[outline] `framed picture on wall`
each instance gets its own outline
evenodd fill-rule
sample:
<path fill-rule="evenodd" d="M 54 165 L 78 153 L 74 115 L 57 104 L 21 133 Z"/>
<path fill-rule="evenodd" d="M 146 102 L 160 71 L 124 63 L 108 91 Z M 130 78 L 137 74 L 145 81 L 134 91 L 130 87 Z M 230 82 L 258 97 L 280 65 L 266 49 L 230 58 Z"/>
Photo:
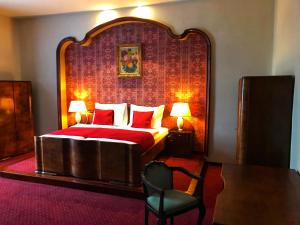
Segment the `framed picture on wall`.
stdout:
<path fill-rule="evenodd" d="M 118 75 L 120 77 L 138 77 L 142 75 L 142 67 L 141 60 L 142 62 L 141 53 L 141 44 L 122 44 L 118 46 L 117 53 L 118 57 L 117 61 Z"/>

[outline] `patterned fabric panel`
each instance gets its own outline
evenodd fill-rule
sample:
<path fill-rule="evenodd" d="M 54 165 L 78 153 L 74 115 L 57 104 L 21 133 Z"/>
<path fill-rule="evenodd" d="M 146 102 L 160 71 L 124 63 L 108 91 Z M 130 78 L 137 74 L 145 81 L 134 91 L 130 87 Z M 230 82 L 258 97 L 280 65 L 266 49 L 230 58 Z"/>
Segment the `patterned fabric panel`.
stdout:
<path fill-rule="evenodd" d="M 95 37 L 89 46 L 81 46 L 77 43 L 73 43 L 66 49 L 66 71 L 67 105 L 73 100 L 81 98 L 85 100 L 88 109 L 93 111 L 95 102 L 106 103 L 129 103 L 148 106 L 157 106 L 163 104 L 167 105 L 164 115 L 163 125 L 170 127 L 176 127 L 176 118 L 169 117 L 173 102 L 189 102 L 192 117 L 185 120 L 185 127 L 195 130 L 196 150 L 203 151 L 206 112 L 207 64 L 208 47 L 205 38 L 197 33 L 191 33 L 184 39 L 175 39 L 169 35 L 166 29 L 155 24 L 147 23 L 129 23 L 116 26 L 104 31 Z M 126 77 L 120 78 L 117 75 L 117 48 L 119 44 L 132 44 L 137 43 L 142 44 L 142 76 L 131 78 Z M 68 124 L 74 124 L 74 118 L 68 115 Z"/>

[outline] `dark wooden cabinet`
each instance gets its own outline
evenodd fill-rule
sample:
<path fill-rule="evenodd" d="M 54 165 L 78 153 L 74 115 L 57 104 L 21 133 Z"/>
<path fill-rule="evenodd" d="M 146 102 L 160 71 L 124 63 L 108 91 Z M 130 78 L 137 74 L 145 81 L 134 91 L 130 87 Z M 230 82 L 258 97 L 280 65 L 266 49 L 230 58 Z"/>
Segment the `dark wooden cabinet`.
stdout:
<path fill-rule="evenodd" d="M 167 141 L 167 149 L 170 154 L 176 156 L 190 156 L 192 152 L 194 144 L 194 131 L 186 130 L 181 131 L 175 130 L 170 130 L 169 133 Z"/>
<path fill-rule="evenodd" d="M 290 162 L 291 129 L 292 123 L 292 110 L 293 102 L 294 80 L 294 76 L 257 76 L 253 77 L 243 77 L 239 83 L 238 121 L 237 138 L 237 161 L 241 164 L 250 164 L 289 168 Z"/>
<path fill-rule="evenodd" d="M 32 113 L 31 83 L 28 81 L 0 81 L 0 143 L 1 147 L 0 154 L 0 159 L 3 158 L 28 152 L 33 150 L 33 138 L 34 134 L 33 130 Z"/>

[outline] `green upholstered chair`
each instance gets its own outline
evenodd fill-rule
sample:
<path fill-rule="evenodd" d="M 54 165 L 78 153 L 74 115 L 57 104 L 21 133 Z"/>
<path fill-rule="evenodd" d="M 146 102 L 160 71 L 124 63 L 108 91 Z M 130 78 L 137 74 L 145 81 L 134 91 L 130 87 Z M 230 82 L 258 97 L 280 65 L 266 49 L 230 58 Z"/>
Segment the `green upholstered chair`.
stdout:
<path fill-rule="evenodd" d="M 150 211 L 156 215 L 158 220 L 158 225 L 165 225 L 169 217 L 171 221 L 171 225 L 173 225 L 174 216 L 184 213 L 192 209 L 197 208 L 199 209 L 199 215 L 197 225 L 202 224 L 203 219 L 205 215 L 205 207 L 203 201 L 202 192 L 203 182 L 203 178 L 192 174 L 186 170 L 180 167 L 168 167 L 165 163 L 157 161 L 153 161 L 146 165 L 144 171 L 142 175 L 143 186 L 145 195 L 145 225 L 148 225 L 148 216 Z M 201 192 L 197 198 L 181 191 L 173 189 L 173 171 L 178 171 L 193 178 L 198 180 L 198 184 L 200 187 Z"/>

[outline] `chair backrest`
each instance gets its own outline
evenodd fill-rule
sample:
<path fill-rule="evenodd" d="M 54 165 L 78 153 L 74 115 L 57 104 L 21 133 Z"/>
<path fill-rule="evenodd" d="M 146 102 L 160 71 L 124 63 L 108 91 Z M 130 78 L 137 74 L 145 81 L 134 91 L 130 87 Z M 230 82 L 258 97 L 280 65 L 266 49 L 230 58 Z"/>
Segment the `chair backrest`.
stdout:
<path fill-rule="evenodd" d="M 158 161 L 152 161 L 146 165 L 144 171 L 144 176 L 150 183 L 159 188 L 164 189 L 173 189 L 173 178 L 172 169 L 168 167 L 165 163 Z M 149 187 L 146 187 L 148 194 L 151 194 L 152 190 L 149 190 Z"/>

